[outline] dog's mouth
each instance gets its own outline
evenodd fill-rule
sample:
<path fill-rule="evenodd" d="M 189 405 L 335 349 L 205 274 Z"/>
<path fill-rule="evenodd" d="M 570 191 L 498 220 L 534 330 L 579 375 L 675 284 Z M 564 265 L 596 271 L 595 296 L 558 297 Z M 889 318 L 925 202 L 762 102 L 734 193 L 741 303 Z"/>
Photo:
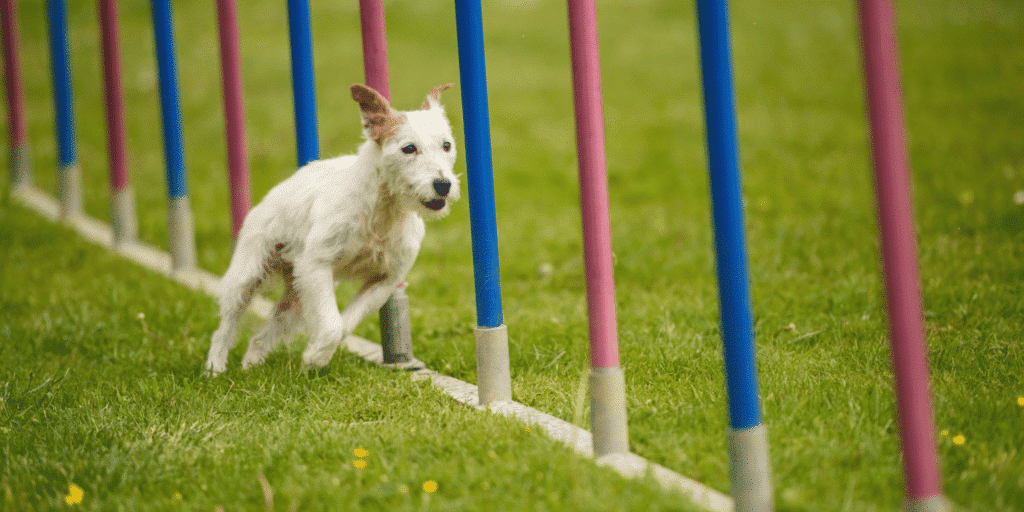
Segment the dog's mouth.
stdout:
<path fill-rule="evenodd" d="M 434 199 L 429 201 L 421 201 L 421 204 L 427 208 L 434 211 L 438 211 L 445 207 L 446 203 L 445 199 Z"/>

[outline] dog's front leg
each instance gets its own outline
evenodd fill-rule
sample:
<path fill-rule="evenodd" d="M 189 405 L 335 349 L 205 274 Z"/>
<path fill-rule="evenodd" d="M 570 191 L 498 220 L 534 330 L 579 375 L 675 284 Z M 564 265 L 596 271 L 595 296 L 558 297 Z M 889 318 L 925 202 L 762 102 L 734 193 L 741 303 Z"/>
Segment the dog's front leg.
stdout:
<path fill-rule="evenodd" d="M 354 295 L 341 313 L 344 323 L 351 326 L 353 330 L 370 314 L 378 311 L 395 291 L 401 280 L 388 279 L 371 285 L 364 286 L 360 292 Z"/>
<path fill-rule="evenodd" d="M 296 261 L 294 267 L 294 284 L 310 334 L 310 339 L 303 353 L 303 358 L 306 368 L 319 368 L 327 365 L 342 340 L 354 327 L 345 322 L 338 308 L 335 295 L 333 272 L 329 264 L 324 264 L 313 261 Z"/>

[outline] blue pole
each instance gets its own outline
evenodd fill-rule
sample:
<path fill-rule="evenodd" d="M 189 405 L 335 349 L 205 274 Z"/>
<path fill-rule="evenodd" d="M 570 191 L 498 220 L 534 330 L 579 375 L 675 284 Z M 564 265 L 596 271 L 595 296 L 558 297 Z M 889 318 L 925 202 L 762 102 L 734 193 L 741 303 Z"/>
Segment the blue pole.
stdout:
<path fill-rule="evenodd" d="M 481 7 L 479 0 L 456 0 L 456 18 L 467 166 L 468 191 L 478 326 L 489 328 L 497 327 L 503 324 L 493 176 L 486 79 Z"/>
<path fill-rule="evenodd" d="M 701 61 L 705 105 L 707 138 L 722 329 L 729 400 L 730 426 L 735 429 L 751 428 L 761 422 L 754 350 L 754 339 L 745 242 L 745 234 L 739 164 L 735 108 L 734 104 L 727 8 L 724 1 L 698 1 Z"/>
<path fill-rule="evenodd" d="M 170 0 L 151 0 L 158 70 L 164 147 L 169 199 L 174 200 L 188 195 L 183 150 L 181 118 L 176 65 L 172 16 Z"/>
<path fill-rule="evenodd" d="M 51 60 L 58 154 L 58 163 L 61 168 L 66 168 L 75 164 L 76 158 L 76 150 L 74 134 L 74 121 L 69 50 L 68 51 L 66 8 L 64 0 L 48 0 L 49 36 Z"/>
<path fill-rule="evenodd" d="M 195 252 L 194 225 L 188 193 L 183 147 L 182 126 L 175 55 L 172 13 L 170 0 L 151 0 L 151 4 L 158 70 L 164 147 L 168 190 L 168 234 L 172 271 L 184 271 L 195 267 Z"/>
<path fill-rule="evenodd" d="M 291 54 L 298 164 L 299 168 L 319 157 L 314 72 L 311 33 L 311 18 L 308 0 L 287 0 Z"/>
<path fill-rule="evenodd" d="M 483 405 L 497 401 L 508 401 L 512 399 L 507 329 L 503 322 L 497 240 L 497 231 L 491 154 L 482 17 L 480 0 L 455 0 L 455 6 L 467 166 L 467 174 L 477 318 L 477 326 L 474 330 L 477 367 L 478 402 Z"/>
<path fill-rule="evenodd" d="M 773 510 L 773 504 L 766 428 L 762 425 L 754 346 L 754 338 L 748 275 L 731 58 L 728 12 L 726 0 L 696 0 L 709 167 L 721 319 L 729 414 L 730 475 L 736 512 Z"/>

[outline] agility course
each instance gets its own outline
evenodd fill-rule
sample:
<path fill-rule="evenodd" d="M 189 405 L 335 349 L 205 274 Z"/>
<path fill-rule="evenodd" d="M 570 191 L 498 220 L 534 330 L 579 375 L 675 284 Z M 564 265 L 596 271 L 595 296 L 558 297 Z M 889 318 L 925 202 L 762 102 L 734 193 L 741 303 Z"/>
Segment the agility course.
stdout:
<path fill-rule="evenodd" d="M 750 301 L 744 242 L 742 194 L 739 184 L 735 118 L 734 109 L 731 104 L 733 95 L 730 74 L 727 16 L 724 3 L 715 5 L 699 3 L 696 11 L 700 36 L 701 63 L 703 72 L 709 158 L 711 173 L 711 202 L 714 207 L 713 222 L 714 226 L 722 320 L 721 335 L 725 343 L 724 355 L 727 374 L 725 384 L 729 399 L 730 451 L 741 460 L 758 460 L 756 464 L 745 465 L 753 472 L 745 474 L 735 467 L 743 464 L 733 463 L 732 486 L 739 510 L 766 510 L 772 507 L 766 472 L 768 460 L 767 453 L 752 454 L 751 450 L 767 449 L 766 435 L 761 425 L 760 403 L 753 353 L 754 324 Z M 580 166 L 579 173 L 583 210 L 582 217 L 584 258 L 590 316 L 591 366 L 590 387 L 592 395 L 591 410 L 595 452 L 599 455 L 619 453 L 629 444 L 625 429 L 610 429 L 620 437 L 603 435 L 600 430 L 606 416 L 599 397 L 593 395 L 595 389 L 602 389 L 601 377 L 595 379 L 595 375 L 609 375 L 599 370 L 618 369 L 619 361 L 616 338 L 615 304 L 611 273 L 613 265 L 611 240 L 608 234 L 611 229 L 607 207 L 609 200 L 604 174 L 603 136 L 600 88 L 586 90 L 598 83 L 596 19 L 592 5 L 581 4 L 570 7 L 569 21 L 576 103 L 577 139 Z M 488 127 L 487 97 L 483 61 L 483 38 L 479 7 L 473 12 L 474 3 L 458 4 L 456 10 L 463 103 L 463 112 L 467 140 L 465 146 L 469 187 L 474 269 L 476 273 L 477 321 L 476 347 L 478 368 L 476 374 L 480 387 L 480 402 L 501 401 L 512 398 L 508 369 L 509 347 L 488 347 L 481 353 L 481 338 L 488 338 L 487 331 L 503 325 L 497 267 L 498 258 L 495 219 L 501 213 L 495 214 L 494 184 L 490 181 L 491 154 Z M 166 163 L 167 173 L 169 241 L 172 271 L 185 271 L 195 263 L 194 249 L 190 249 L 190 234 L 180 235 L 180 229 L 191 231 L 187 189 L 185 185 L 183 161 L 181 157 L 180 126 L 174 127 L 175 119 L 180 120 L 181 115 L 172 115 L 177 111 L 173 51 L 159 58 L 159 85 L 164 124 Z M 897 386 L 897 395 L 901 397 L 900 415 L 902 438 L 933 439 L 930 408 L 928 404 L 927 381 L 922 385 L 920 378 L 927 375 L 927 367 L 918 366 L 908 372 L 917 382 L 902 385 L 900 351 L 903 343 L 909 343 L 912 364 L 920 365 L 922 358 L 919 298 L 909 297 L 909 307 L 896 302 L 900 291 L 890 291 L 891 326 L 899 325 L 897 312 L 912 317 L 906 322 L 912 324 L 916 314 L 918 328 L 903 336 L 895 326 L 891 337 L 894 346 Z M 312 52 L 310 48 L 297 51 L 295 47 L 309 40 L 309 10 L 302 2 L 288 2 L 292 55 L 292 75 L 295 80 L 295 121 L 299 164 L 317 155 L 315 108 L 312 80 Z M 886 186 L 885 169 L 906 167 L 900 163 L 900 151 L 896 148 L 888 157 L 876 155 L 875 167 L 880 171 L 878 183 L 884 259 L 887 266 L 886 283 L 916 282 L 918 278 L 892 279 L 894 275 L 914 275 L 912 257 L 909 269 L 900 272 L 889 269 L 890 251 L 905 256 L 916 253 L 913 246 L 892 249 L 889 240 L 913 241 L 906 233 L 910 224 L 906 198 L 896 200 L 895 206 L 889 207 L 886 194 L 893 186 Z M 894 75 L 893 41 L 887 42 L 889 51 L 871 49 L 871 42 L 884 39 L 884 35 L 874 38 L 867 36 L 880 30 L 891 35 L 893 31 L 891 21 L 886 29 L 884 15 L 887 8 L 891 19 L 891 7 L 882 6 L 880 14 L 871 12 L 868 5 L 861 16 L 864 24 L 865 60 L 868 66 L 868 92 L 869 104 L 894 100 L 884 95 L 900 88 L 892 82 L 873 81 L 872 66 L 880 60 L 883 67 L 882 74 L 891 80 Z M 934 444 L 926 441 L 923 446 L 905 448 L 905 458 L 908 508 L 919 507 L 922 502 L 931 502 L 931 507 L 941 507 L 941 489 L 938 485 L 938 473 L 935 469 Z M 60 141 L 59 179 L 62 210 L 64 217 L 74 216 L 79 209 L 80 195 L 73 189 L 78 163 L 75 157 L 73 137 L 65 136 L 69 141 Z M 901 128 L 883 124 L 872 115 L 872 129 L 878 138 L 872 143 L 875 148 L 899 147 L 901 143 L 889 142 L 900 138 Z M 156 31 L 158 55 L 162 53 L 159 49 L 173 47 L 169 10 L 160 11 L 167 16 L 158 16 L 157 4 L 153 4 L 154 25 L 165 29 Z M 363 49 L 366 56 L 374 54 L 366 49 L 373 46 L 372 38 L 367 38 L 371 24 L 368 19 L 383 20 L 383 14 L 368 16 L 370 2 L 362 2 L 360 11 L 363 16 Z M 70 101 L 71 93 L 67 92 L 65 100 L 54 99 L 60 121 L 58 133 L 74 133 L 74 123 L 70 119 L 71 108 L 63 108 L 61 101 Z M 621 391 L 612 390 L 607 393 L 612 397 L 612 421 L 625 422 L 626 400 Z M 383 67 L 371 65 L 369 57 L 364 61 L 366 81 L 373 84 L 371 69 L 376 69 L 377 77 L 387 77 L 386 52 Z M 886 235 L 887 219 L 892 218 L 904 229 L 902 234 Z M 483 380 L 494 378 L 496 387 L 491 399 L 485 399 Z M 756 433 L 755 440 L 746 447 L 737 432 L 745 433 L 752 428 Z M 496 352 L 505 359 L 504 368 L 487 362 L 487 357 Z M 12 129 L 12 159 L 17 156 L 14 148 L 24 146 L 13 136 L 19 129 Z M 611 381 L 623 382 L 623 371 L 611 373 Z M 474 194 L 482 184 L 484 199 L 474 201 Z M 71 83 L 70 78 L 54 79 L 56 91 L 60 83 Z M 907 189 L 905 177 L 901 183 L 897 177 L 895 188 Z M 903 389 L 907 389 L 916 399 L 902 399 Z M 750 497 L 742 498 L 744 485 L 753 490 Z M 55 37 L 51 48 L 59 48 L 60 41 L 61 37 Z M 232 186 L 232 198 L 244 194 Z M 883 20 L 879 28 L 872 26 L 870 20 Z M 55 70 L 69 68 L 66 62 L 55 66 Z M 907 432 L 927 432 L 924 436 L 907 435 Z M 225 65 L 223 82 L 227 84 L 228 66 Z M 236 180 L 232 170 L 232 183 L 244 183 L 243 179 Z M 127 183 L 115 179 L 112 172 L 111 183 Z M 763 481 L 756 480 L 752 474 L 766 477 Z M 895 208 L 896 213 L 886 214 L 887 208 Z M 185 200 L 186 208 L 179 205 L 181 198 Z M 380 26 L 379 34 L 382 40 L 384 28 Z M 888 112 L 902 110 L 890 106 Z M 886 129 L 892 139 L 884 139 Z M 480 140 L 471 141 L 471 133 Z M 222 11 L 221 20 L 229 18 Z M 54 53 L 68 53 L 57 49 Z M 917 410 L 906 409 L 907 404 Z M 628 355 L 623 355 L 623 360 L 628 361 Z M 50 17 L 59 21 L 59 15 Z M 183 236 L 185 241 L 175 242 Z M 221 34 L 231 33 L 223 29 Z M 494 369 L 489 372 L 480 368 Z M 884 99 L 876 100 L 879 94 Z M 6 76 L 17 76 L 16 72 Z M 596 238 L 602 242 L 592 242 Z"/>

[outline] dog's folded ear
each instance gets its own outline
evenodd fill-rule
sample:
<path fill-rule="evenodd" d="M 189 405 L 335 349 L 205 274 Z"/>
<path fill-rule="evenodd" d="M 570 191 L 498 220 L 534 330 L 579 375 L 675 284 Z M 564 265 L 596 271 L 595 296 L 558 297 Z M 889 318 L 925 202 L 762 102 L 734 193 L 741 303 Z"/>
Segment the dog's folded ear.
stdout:
<path fill-rule="evenodd" d="M 390 103 L 380 93 L 368 86 L 361 84 L 353 84 L 350 88 L 352 97 L 360 106 L 361 112 L 365 115 L 375 114 L 384 115 L 391 113 L 392 109 Z"/>
<path fill-rule="evenodd" d="M 365 85 L 359 84 L 353 84 L 350 88 L 352 98 L 359 104 L 363 123 L 364 135 L 380 144 L 393 133 L 396 127 L 403 122 L 400 114 L 392 108 L 388 100 L 375 90 Z"/>
<path fill-rule="evenodd" d="M 441 85 L 434 88 L 427 96 L 421 107 L 422 110 L 428 110 L 432 108 L 440 106 L 440 95 L 454 84 L 448 83 L 450 84 Z"/>

